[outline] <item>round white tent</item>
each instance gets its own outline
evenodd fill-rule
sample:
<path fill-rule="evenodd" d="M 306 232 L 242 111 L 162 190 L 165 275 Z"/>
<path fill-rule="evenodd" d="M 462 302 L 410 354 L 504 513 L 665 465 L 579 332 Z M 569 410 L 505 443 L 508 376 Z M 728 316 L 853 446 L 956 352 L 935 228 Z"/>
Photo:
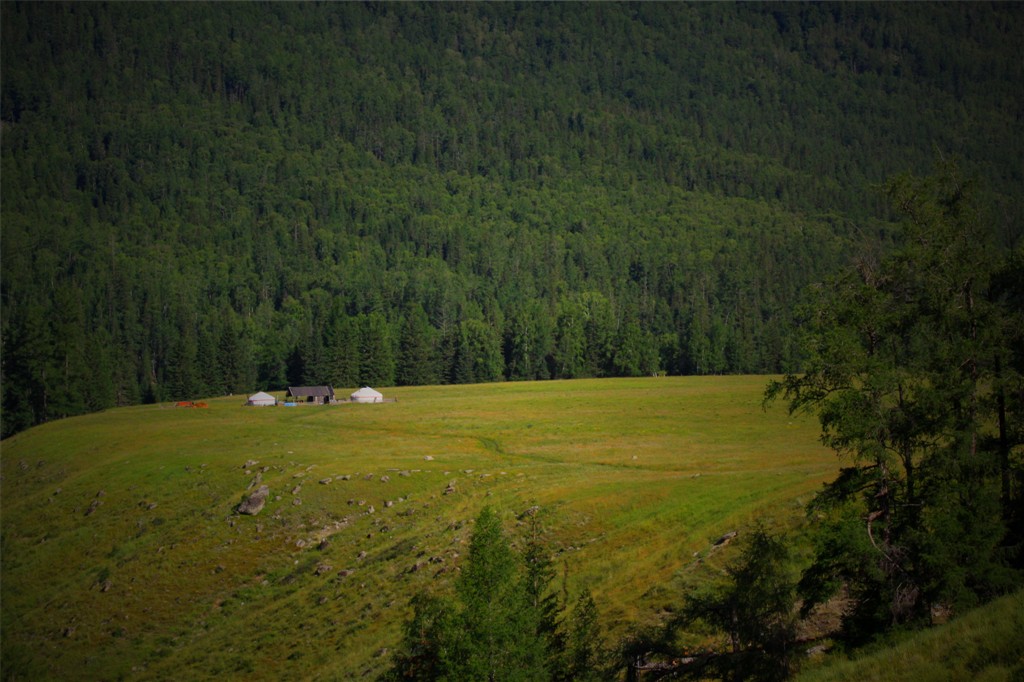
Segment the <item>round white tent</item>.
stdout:
<path fill-rule="evenodd" d="M 364 387 L 350 394 L 350 399 L 352 402 L 365 403 L 374 403 L 383 401 L 383 395 L 379 392 L 369 387 Z"/>
<path fill-rule="evenodd" d="M 275 406 L 277 401 L 275 397 L 265 392 L 259 392 L 249 397 L 246 404 L 250 406 Z"/>

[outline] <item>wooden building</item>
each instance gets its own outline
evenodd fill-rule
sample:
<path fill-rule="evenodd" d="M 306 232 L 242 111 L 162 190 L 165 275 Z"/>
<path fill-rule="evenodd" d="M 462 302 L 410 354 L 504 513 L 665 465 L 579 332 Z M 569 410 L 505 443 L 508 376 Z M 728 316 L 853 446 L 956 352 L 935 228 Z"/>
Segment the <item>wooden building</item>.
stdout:
<path fill-rule="evenodd" d="M 290 402 L 301 402 L 321 405 L 324 404 L 329 404 L 334 401 L 334 389 L 330 386 L 313 386 L 309 387 L 289 387 L 285 397 L 291 399 Z"/>

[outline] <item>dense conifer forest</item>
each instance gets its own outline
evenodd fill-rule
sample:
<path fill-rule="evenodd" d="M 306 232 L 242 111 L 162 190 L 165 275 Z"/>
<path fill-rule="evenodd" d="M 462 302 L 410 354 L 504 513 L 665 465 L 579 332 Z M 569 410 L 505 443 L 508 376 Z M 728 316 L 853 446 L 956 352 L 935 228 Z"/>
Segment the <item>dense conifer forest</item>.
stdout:
<path fill-rule="evenodd" d="M 54 418 L 120 405 L 282 388 L 290 383 L 393 385 L 630 375 L 782 372 L 800 369 L 804 360 L 792 334 L 802 290 L 846 265 L 850 253 L 886 253 L 897 235 L 882 183 L 899 172 L 928 173 L 938 158 L 956 158 L 964 174 L 978 178 L 995 249 L 1020 248 L 1024 145 L 1020 37 L 1024 7 L 1013 3 L 694 4 L 8 3 L 2 4 L 2 344 L 3 436 Z"/>

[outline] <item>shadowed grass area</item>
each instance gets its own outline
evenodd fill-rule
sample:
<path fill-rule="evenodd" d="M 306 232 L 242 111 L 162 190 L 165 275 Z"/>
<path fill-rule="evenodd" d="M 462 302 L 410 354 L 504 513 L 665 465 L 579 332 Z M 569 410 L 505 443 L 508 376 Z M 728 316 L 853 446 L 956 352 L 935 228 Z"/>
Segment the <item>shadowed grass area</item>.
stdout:
<path fill-rule="evenodd" d="M 964 680 L 1024 680 L 1024 591 L 1018 591 L 961 617 L 943 626 L 909 635 L 896 643 L 876 652 L 861 655 L 852 660 L 833 661 L 821 667 L 808 670 L 797 678 L 802 682 L 832 682 L 874 680 L 881 682 L 910 680 L 933 681 Z"/>
<path fill-rule="evenodd" d="M 397 403 L 285 408 L 245 408 L 240 397 L 209 400 L 210 409 L 184 409 L 163 405 L 126 408 L 45 425 L 7 440 L 2 446 L 2 574 L 4 674 L 27 679 L 200 678 L 251 673 L 282 679 L 361 676 L 386 666 L 385 649 L 396 641 L 414 591 L 447 589 L 468 547 L 471 522 L 485 503 L 500 509 L 515 537 L 518 512 L 540 504 L 547 543 L 567 571 L 570 593 L 585 585 L 594 592 L 608 638 L 620 637 L 630 625 L 653 618 L 678 576 L 723 533 L 766 516 L 783 523 L 801 513 L 801 504 L 836 471 L 837 461 L 819 444 L 814 420 L 790 417 L 781 406 L 761 410 L 762 377 L 628 379 L 385 389 Z M 261 483 L 272 491 L 266 507 L 255 517 L 236 515 L 235 507 Z"/>

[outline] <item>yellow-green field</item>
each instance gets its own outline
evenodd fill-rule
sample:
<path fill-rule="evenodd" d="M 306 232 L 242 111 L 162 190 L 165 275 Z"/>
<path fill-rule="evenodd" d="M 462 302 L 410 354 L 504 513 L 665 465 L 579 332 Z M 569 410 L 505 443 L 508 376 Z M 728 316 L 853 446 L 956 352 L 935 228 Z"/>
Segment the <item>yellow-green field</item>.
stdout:
<path fill-rule="evenodd" d="M 499 509 L 513 538 L 525 531 L 516 516 L 538 504 L 546 538 L 573 595 L 584 586 L 593 591 L 609 642 L 682 600 L 675 583 L 723 532 L 745 528 L 757 517 L 782 526 L 801 514 L 801 504 L 837 470 L 838 460 L 820 445 L 814 419 L 789 417 L 782 404 L 761 410 L 764 377 L 623 379 L 384 389 L 392 404 L 247 408 L 242 397 L 212 399 L 207 410 L 160 405 L 126 408 L 45 425 L 2 442 L 2 642 L 5 678 L 104 679 L 205 678 L 248 675 L 269 679 L 346 679 L 375 674 L 386 666 L 415 590 L 448 588 L 465 554 L 473 519 L 484 504 Z M 272 494 L 258 516 L 239 516 L 234 511 L 257 474 Z"/>

